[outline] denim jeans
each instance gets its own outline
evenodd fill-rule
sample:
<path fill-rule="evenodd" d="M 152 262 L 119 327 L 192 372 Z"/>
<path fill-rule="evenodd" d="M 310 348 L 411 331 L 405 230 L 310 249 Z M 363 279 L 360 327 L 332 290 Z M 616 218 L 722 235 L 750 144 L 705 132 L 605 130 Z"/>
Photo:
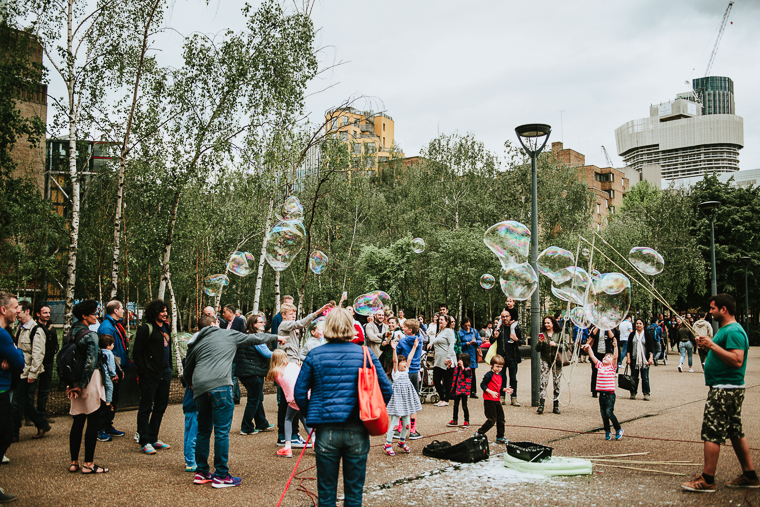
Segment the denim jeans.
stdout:
<path fill-rule="evenodd" d="M 233 362 L 231 374 L 232 372 L 233 390 L 233 400 L 238 403 L 240 402 L 241 398 L 241 391 L 239 385 L 238 378 L 236 375 L 236 366 Z"/>
<path fill-rule="evenodd" d="M 186 466 L 191 467 L 195 465 L 195 455 L 196 441 L 198 430 L 198 424 L 197 411 L 185 412 L 184 449 L 184 457 Z"/>
<path fill-rule="evenodd" d="M 211 390 L 195 399 L 197 410 L 197 433 L 195 459 L 198 471 L 206 473 L 210 471 L 208 461 L 212 428 L 214 433 L 214 459 L 215 475 L 222 478 L 227 476 L 229 472 L 228 464 L 229 448 L 229 433 L 233 417 L 234 405 L 232 394 L 233 390 L 232 386 L 223 386 Z"/>
<path fill-rule="evenodd" d="M 625 358 L 627 352 L 628 340 L 624 340 L 626 341 L 620 341 L 620 348 L 618 360 L 618 367 L 622 367 L 623 365 L 623 361 Z"/>
<path fill-rule="evenodd" d="M 158 435 L 163 416 L 168 405 L 172 373 L 172 368 L 164 368 L 164 375 L 162 379 L 156 379 L 147 374 L 142 375 L 139 379 L 140 385 L 140 401 L 137 416 L 137 428 L 140 438 L 140 445 L 153 444 L 158 440 Z"/>
<path fill-rule="evenodd" d="M 688 364 L 690 368 L 692 367 L 693 357 L 692 359 L 693 351 L 693 346 L 691 341 L 682 341 L 679 343 L 680 359 L 680 364 L 684 363 L 687 354 L 688 352 Z"/>
<path fill-rule="evenodd" d="M 620 431 L 621 427 L 614 413 L 614 408 L 616 397 L 615 392 L 604 392 L 600 391 L 598 394 L 599 398 L 599 405 L 605 431 L 607 432 L 611 431 L 610 422 L 611 422 L 615 430 Z"/>
<path fill-rule="evenodd" d="M 636 368 L 635 362 L 631 362 L 631 374 L 635 390 L 630 393 L 636 396 L 638 389 L 639 376 L 641 376 L 641 385 L 643 394 L 647 395 L 650 394 L 649 369 L 648 365 L 640 369 Z"/>
<path fill-rule="evenodd" d="M 239 381 L 244 385 L 247 391 L 247 400 L 243 416 L 241 427 L 241 431 L 247 433 L 252 433 L 255 429 L 264 430 L 268 428 L 269 424 L 266 418 L 263 403 L 263 392 L 264 378 L 259 376 L 249 376 L 245 377 L 239 377 Z"/>
<path fill-rule="evenodd" d="M 37 380 L 29 384 L 28 379 L 21 378 L 14 391 L 14 395 L 12 403 L 13 411 L 13 437 L 19 436 L 23 416 L 25 416 L 33 422 L 38 429 L 43 429 L 49 426 L 43 415 L 38 412 L 34 406 L 34 402 L 33 398 L 37 385 Z"/>
<path fill-rule="evenodd" d="M 322 425 L 318 426 L 315 432 L 316 436 L 315 446 L 318 488 L 318 503 L 320 507 L 334 507 L 336 503 L 339 470 L 341 458 L 343 459 L 344 507 L 358 507 L 362 505 L 362 498 L 366 472 L 367 456 L 370 444 L 369 435 L 363 424 L 359 423 L 343 423 Z"/>
<path fill-rule="evenodd" d="M 660 341 L 655 341 L 654 344 L 654 348 L 655 348 L 653 356 L 654 361 L 658 361 L 660 359 L 660 355 L 662 351 L 662 346 Z"/>

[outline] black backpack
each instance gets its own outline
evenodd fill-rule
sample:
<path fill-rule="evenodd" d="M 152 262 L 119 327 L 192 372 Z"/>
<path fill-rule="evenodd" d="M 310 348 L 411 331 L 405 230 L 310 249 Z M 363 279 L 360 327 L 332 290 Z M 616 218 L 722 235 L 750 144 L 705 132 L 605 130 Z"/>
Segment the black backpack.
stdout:
<path fill-rule="evenodd" d="M 61 384 L 67 387 L 77 387 L 84 371 L 86 359 L 86 354 L 78 346 L 80 339 L 91 331 L 88 329 L 84 329 L 79 332 L 72 338 L 70 332 L 66 342 L 59 352 L 56 359 L 56 363 L 58 374 Z"/>

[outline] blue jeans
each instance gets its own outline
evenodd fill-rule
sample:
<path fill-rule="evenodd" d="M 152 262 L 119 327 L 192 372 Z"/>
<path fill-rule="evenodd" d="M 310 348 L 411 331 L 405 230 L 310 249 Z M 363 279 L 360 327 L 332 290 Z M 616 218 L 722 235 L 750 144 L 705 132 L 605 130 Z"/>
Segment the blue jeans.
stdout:
<path fill-rule="evenodd" d="M 688 352 L 688 364 L 691 369 L 692 365 L 693 346 L 691 341 L 682 341 L 679 343 L 680 359 L 680 364 L 683 364 Z"/>
<path fill-rule="evenodd" d="M 600 410 L 602 417 L 604 428 L 607 433 L 611 431 L 610 422 L 614 426 L 615 430 L 620 431 L 621 427 L 614 413 L 614 408 L 616 397 L 615 392 L 605 392 L 599 391 L 598 393 Z"/>
<path fill-rule="evenodd" d="M 318 503 L 320 507 L 334 507 L 336 503 L 339 470 L 341 458 L 343 459 L 344 507 L 358 507 L 362 505 L 362 498 L 366 472 L 367 456 L 370 444 L 369 435 L 363 424 L 359 423 L 345 423 L 321 425 L 314 430 L 316 435 L 315 446 L 318 487 Z"/>
<path fill-rule="evenodd" d="M 191 467 L 195 465 L 195 456 L 196 440 L 198 431 L 197 412 L 185 412 L 184 450 L 184 457 L 186 466 Z"/>
<path fill-rule="evenodd" d="M 649 365 L 640 369 L 636 368 L 636 364 L 635 361 L 632 361 L 631 366 L 631 374 L 635 390 L 630 393 L 636 396 L 638 388 L 639 376 L 641 376 L 641 383 L 642 391 L 644 395 L 650 395 L 649 369 Z"/>
<path fill-rule="evenodd" d="M 618 367 L 622 367 L 622 363 L 625 358 L 627 352 L 628 340 L 624 340 L 626 341 L 620 341 L 620 349 L 618 358 L 619 362 L 618 363 Z"/>
<path fill-rule="evenodd" d="M 247 391 L 247 401 L 244 412 L 241 427 L 241 431 L 247 433 L 252 433 L 255 429 L 264 430 L 268 429 L 269 424 L 266 418 L 263 403 L 263 392 L 264 378 L 259 376 L 249 376 L 245 377 L 239 377 L 239 381 L 244 385 Z"/>
<path fill-rule="evenodd" d="M 214 432 L 214 459 L 215 475 L 222 478 L 227 476 L 229 472 L 228 464 L 229 446 L 229 432 L 233 418 L 234 404 L 232 396 L 232 386 L 223 386 L 214 389 L 196 398 L 195 402 L 198 410 L 198 430 L 196 444 L 195 461 L 198 471 L 206 473 L 210 471 L 208 461 L 212 428 Z"/>
<path fill-rule="evenodd" d="M 654 352 L 653 357 L 654 361 L 658 361 L 662 352 L 662 346 L 660 341 L 655 341 L 654 344 L 655 349 Z"/>

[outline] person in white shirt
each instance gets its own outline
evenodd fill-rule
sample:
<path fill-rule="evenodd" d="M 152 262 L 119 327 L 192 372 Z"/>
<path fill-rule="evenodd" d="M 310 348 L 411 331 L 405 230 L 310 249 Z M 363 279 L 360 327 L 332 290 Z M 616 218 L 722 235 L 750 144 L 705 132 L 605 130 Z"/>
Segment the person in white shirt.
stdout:
<path fill-rule="evenodd" d="M 627 352 L 628 341 L 629 337 L 633 330 L 633 327 L 631 321 L 631 317 L 629 314 L 619 326 L 620 338 L 620 350 L 618 367 L 622 367 L 622 358 L 624 358 Z"/>

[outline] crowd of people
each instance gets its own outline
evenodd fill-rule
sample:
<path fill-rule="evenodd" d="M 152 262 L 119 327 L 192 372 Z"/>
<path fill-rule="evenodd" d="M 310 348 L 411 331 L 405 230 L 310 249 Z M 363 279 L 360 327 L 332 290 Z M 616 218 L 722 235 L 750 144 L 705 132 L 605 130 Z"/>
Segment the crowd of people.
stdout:
<path fill-rule="evenodd" d="M 385 308 L 365 317 L 340 303 L 329 302 L 298 321 L 292 297 L 285 296 L 279 312 L 268 323 L 264 313 L 244 317 L 234 307 L 204 308 L 180 369 L 185 392 L 183 401 L 185 470 L 194 474 L 192 483 L 221 488 L 238 486 L 243 481 L 229 472 L 229 438 L 235 405 L 240 400 L 239 383 L 248 391 L 239 434 L 246 436 L 273 430 L 264 410 L 264 381 L 273 381 L 277 387 L 277 457 L 292 458 L 294 448 L 314 447 L 320 505 L 335 505 L 339 467 L 343 461 L 344 505 L 361 505 L 370 436 L 359 417 L 357 382 L 366 351 L 375 370 L 391 422 L 383 449 L 388 456 L 412 452 L 409 441 L 420 438 L 421 387 L 431 385 L 439 397 L 436 407 L 454 406 L 448 426 L 470 427 L 469 399 L 477 399 L 479 384 L 486 422 L 476 431 L 483 435 L 496 425 L 496 443 L 506 443 L 504 405 L 520 406 L 517 397 L 517 372 L 525 343 L 514 301 L 510 300 L 497 318 L 477 330 L 467 317 L 457 322 L 443 303 L 429 325 L 422 316 L 408 319 Z M 0 291 L 0 456 L 18 439 L 24 416 L 36 427 L 35 439 L 44 438 L 56 421 L 45 411 L 55 359 L 70 402 L 70 473 L 103 474 L 110 470 L 94 462 L 96 444 L 126 435 L 112 425 L 126 375 L 137 375 L 140 397 L 135 438 L 143 453 L 150 455 L 171 447 L 159 438 L 175 366 L 167 305 L 160 299 L 147 304 L 132 345 L 122 324 L 126 308 L 118 300 L 105 304 L 103 321 L 98 323 L 99 307 L 95 300 L 81 301 L 72 308 L 76 321 L 61 345 L 50 325 L 50 308 L 36 307 Z M 692 370 L 692 352 L 696 347 L 710 389 L 702 432 L 706 459 L 704 473 L 682 487 L 691 491 L 714 491 L 714 472 L 721 443 L 730 438 L 744 472 L 728 486 L 759 487 L 740 422 L 748 344 L 745 332 L 733 319 L 735 304 L 729 295 L 711 297 L 708 314 L 653 317 L 647 327 L 643 318 L 627 318 L 617 329 L 579 328 L 557 314 L 544 316 L 536 345 L 541 370 L 539 414 L 544 412 L 551 391 L 552 412 L 558 415 L 563 368 L 570 343 L 576 343 L 591 363 L 591 393 L 599 402 L 606 440 L 623 438 L 623 430 L 614 413 L 616 375 L 624 362 L 634 382 L 631 398 L 636 399 L 640 379 L 644 401 L 651 398 L 649 367 L 667 363 L 668 351 L 680 351 L 679 371 Z M 211 433 L 214 437 L 213 472 L 209 463 Z M 715 336 L 707 318 L 713 319 L 722 326 Z M 482 361 L 489 370 L 478 379 L 477 368 Z M 0 503 L 16 498 L 0 490 Z M 84 436 L 84 459 L 78 457 Z M 8 333 L 17 320 L 15 337 Z"/>

